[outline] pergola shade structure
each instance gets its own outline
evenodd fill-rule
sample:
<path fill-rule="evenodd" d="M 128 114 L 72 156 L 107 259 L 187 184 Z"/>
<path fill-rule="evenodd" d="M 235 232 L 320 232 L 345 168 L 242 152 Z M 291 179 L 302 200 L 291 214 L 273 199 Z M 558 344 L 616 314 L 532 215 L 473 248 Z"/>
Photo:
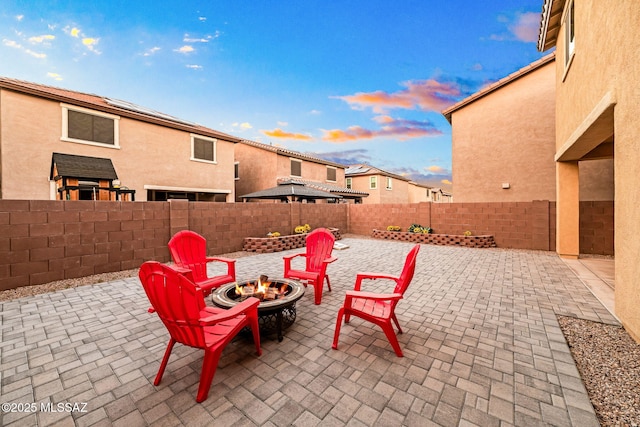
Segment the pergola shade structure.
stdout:
<path fill-rule="evenodd" d="M 265 199 L 280 200 L 284 202 L 300 202 L 304 200 L 313 202 L 317 199 L 340 199 L 342 196 L 319 190 L 311 188 L 302 183 L 299 183 L 290 181 L 281 183 L 275 187 L 270 188 L 241 196 L 244 202 L 250 199 Z"/>

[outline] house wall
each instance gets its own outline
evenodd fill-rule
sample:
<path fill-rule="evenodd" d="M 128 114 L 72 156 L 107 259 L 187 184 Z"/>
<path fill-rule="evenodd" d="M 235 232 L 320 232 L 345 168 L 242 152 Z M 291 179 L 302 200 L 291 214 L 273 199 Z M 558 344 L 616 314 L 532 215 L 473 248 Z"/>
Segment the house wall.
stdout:
<path fill-rule="evenodd" d="M 428 193 L 428 189 L 424 187 L 409 183 L 408 184 L 408 203 L 417 203 L 431 201 L 427 194 Z"/>
<path fill-rule="evenodd" d="M 277 178 L 291 177 L 291 157 L 250 145 L 240 143 L 235 146 L 235 159 L 239 164 L 239 173 L 240 179 L 236 181 L 236 201 L 242 201 L 241 196 L 247 194 L 273 187 L 277 184 Z M 302 165 L 302 179 L 331 184 L 343 187 L 345 186 L 345 179 L 344 168 L 336 168 L 336 181 L 327 181 L 327 165 L 301 159 Z"/>
<path fill-rule="evenodd" d="M 363 204 L 382 204 L 407 203 L 409 200 L 409 182 L 392 178 L 392 190 L 386 190 L 386 176 L 378 174 L 379 175 L 364 175 L 352 176 L 352 189 L 366 192 L 370 195 L 362 199 Z M 377 189 L 370 189 L 370 180 L 371 176 L 377 176 Z"/>
<path fill-rule="evenodd" d="M 309 224 L 312 228 L 325 227 L 338 228 L 341 232 L 370 236 L 375 228 L 385 230 L 388 225 L 399 225 L 404 231 L 413 223 L 432 227 L 438 234 L 461 234 L 468 229 L 476 235 L 490 234 L 499 247 L 545 250 L 555 250 L 555 203 L 546 201 L 487 203 L 435 203 L 364 205 L 346 204 L 277 204 L 188 202 L 183 200 L 163 202 L 59 201 L 0 200 L 0 290 L 45 283 L 62 279 L 137 268 L 146 260 L 169 261 L 168 242 L 172 235 L 183 229 L 191 229 L 206 237 L 209 255 L 241 251 L 244 237 L 264 237 L 270 230 L 292 235 L 296 225 Z M 606 211 L 613 208 L 612 202 L 594 202 L 581 204 L 581 224 L 585 253 L 607 253 L 613 246 L 611 215 Z"/>
<path fill-rule="evenodd" d="M 499 202 L 512 201 L 555 200 L 555 165 L 553 156 L 555 152 L 555 109 L 553 100 L 555 96 L 555 67 L 553 60 L 537 69 L 459 109 L 452 114 L 452 173 L 455 202 Z M 510 189 L 502 189 L 502 183 L 509 183 Z"/>
<path fill-rule="evenodd" d="M 635 0 L 622 0 L 614 2 L 604 2 L 597 0 L 575 0 L 575 54 L 567 71 L 561 62 L 565 54 L 561 28 L 556 48 L 558 63 L 556 74 L 557 90 L 556 105 L 557 111 L 556 124 L 557 130 L 556 147 L 560 149 L 590 129 L 586 129 L 594 120 L 604 104 L 610 104 L 613 108 L 615 187 L 615 249 L 616 259 L 615 280 L 616 286 L 615 299 L 616 313 L 630 334 L 640 342 L 640 264 L 637 257 L 640 252 L 640 241 L 637 237 L 640 232 L 640 193 L 638 186 L 638 166 L 640 162 L 640 67 L 640 27 L 637 20 L 640 15 L 640 3 Z M 611 127 L 607 116 L 604 124 Z"/>
<path fill-rule="evenodd" d="M 234 143 L 217 140 L 217 164 L 191 161 L 191 144 L 190 133 L 121 117 L 119 121 L 119 149 L 62 141 L 62 110 L 59 102 L 49 100 L 5 90 L 0 90 L 0 148 L 2 167 L 2 199 L 47 200 L 51 198 L 51 185 L 49 179 L 52 153 L 56 152 L 111 159 L 122 185 L 136 190 L 136 200 L 146 201 L 145 185 L 225 190 L 232 191 L 227 200 L 233 201 L 234 181 Z"/>

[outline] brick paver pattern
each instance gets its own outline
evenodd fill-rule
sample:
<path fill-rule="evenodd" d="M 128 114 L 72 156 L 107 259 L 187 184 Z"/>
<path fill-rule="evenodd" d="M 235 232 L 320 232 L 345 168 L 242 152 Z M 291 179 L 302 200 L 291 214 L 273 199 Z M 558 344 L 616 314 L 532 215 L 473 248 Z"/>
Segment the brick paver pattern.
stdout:
<path fill-rule="evenodd" d="M 200 405 L 195 400 L 204 352 L 177 344 L 159 387 L 152 385 L 169 336 L 157 316 L 146 312 L 149 304 L 137 277 L 0 303 L 0 402 L 37 404 L 36 412 L 2 412 L 0 426 L 109 425 L 132 427 L 141 425 L 288 426 L 401 426 L 528 426 L 545 425 L 595 427 L 599 425 L 555 315 L 563 315 L 609 323 L 618 323 L 555 253 L 422 245 L 414 279 L 396 311 L 405 333 L 398 337 L 405 356 L 398 359 L 380 329 L 355 317 L 342 330 L 338 351 L 331 348 L 337 312 L 358 271 L 399 273 L 412 243 L 366 239 L 350 238 L 340 240 L 351 248 L 333 252 L 339 259 L 328 268 L 333 291 L 324 293 L 321 306 L 314 305 L 312 287 L 297 304 L 298 317 L 280 344 L 273 336 L 262 339 L 263 355 L 257 358 L 249 338 L 240 335 L 224 350 L 208 399 Z M 297 250 L 244 257 L 237 260 L 238 280 L 257 278 L 262 273 L 274 278 L 283 276 L 283 254 L 301 252 Z M 87 404 L 70 411 L 43 411 L 40 404 Z M 366 283 L 367 290 L 384 291 L 390 284 L 380 281 Z"/>

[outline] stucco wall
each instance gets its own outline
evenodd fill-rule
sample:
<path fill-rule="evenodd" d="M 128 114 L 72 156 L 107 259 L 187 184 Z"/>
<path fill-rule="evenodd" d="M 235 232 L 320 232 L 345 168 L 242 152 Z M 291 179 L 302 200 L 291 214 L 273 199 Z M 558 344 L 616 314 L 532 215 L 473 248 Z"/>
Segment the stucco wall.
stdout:
<path fill-rule="evenodd" d="M 553 157 L 555 152 L 555 109 L 554 105 L 555 91 L 555 67 L 552 61 L 452 113 L 452 162 L 453 192 L 456 202 L 481 202 L 555 200 L 555 166 Z M 509 183 L 510 189 L 502 189 L 502 183 Z"/>
<path fill-rule="evenodd" d="M 352 177 L 352 189 L 369 193 L 369 196 L 362 199 L 363 204 L 386 204 L 405 203 L 409 202 L 409 185 L 408 181 L 400 180 L 392 177 L 392 190 L 386 190 L 386 175 L 360 175 Z M 377 189 L 370 189 L 370 177 L 377 176 Z"/>
<path fill-rule="evenodd" d="M 638 186 L 640 155 L 640 66 L 640 26 L 637 21 L 640 14 L 640 2 L 633 0 L 621 0 L 614 2 L 605 2 L 598 0 L 581 0 L 575 2 L 575 54 L 567 70 L 562 63 L 565 54 L 562 39 L 563 27 L 558 38 L 557 49 L 558 66 L 556 71 L 557 91 L 557 147 L 561 148 L 569 141 L 576 140 L 576 134 L 594 120 L 594 111 L 604 102 L 614 104 L 613 124 L 607 125 L 615 132 L 614 141 L 615 194 L 616 313 L 635 340 L 640 341 L 640 265 L 638 258 L 640 248 L 640 190 Z"/>
<path fill-rule="evenodd" d="M 53 152 L 111 159 L 122 186 L 136 190 L 136 200 L 146 201 L 145 185 L 202 189 L 231 190 L 228 200 L 233 201 L 234 177 L 234 143 L 217 140 L 217 164 L 191 161 L 191 144 L 190 133 L 121 117 L 119 121 L 119 149 L 62 141 L 62 112 L 61 103 L 5 90 L 0 93 L 0 113 L 2 117 L 0 133 L 2 172 L 2 198 L 26 200 L 37 199 L 45 200 L 50 199 L 50 187 L 49 176 Z"/>

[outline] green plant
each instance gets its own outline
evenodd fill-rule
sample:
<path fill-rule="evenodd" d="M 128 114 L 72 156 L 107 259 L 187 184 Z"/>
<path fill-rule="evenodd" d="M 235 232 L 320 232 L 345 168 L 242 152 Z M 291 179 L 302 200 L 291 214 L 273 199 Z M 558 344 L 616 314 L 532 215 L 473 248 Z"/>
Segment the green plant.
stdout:
<path fill-rule="evenodd" d="M 466 236 L 471 236 L 472 234 L 472 232 L 468 230 L 463 233 L 465 237 Z"/>
<path fill-rule="evenodd" d="M 401 231 L 401 227 L 399 226 L 395 226 L 391 225 L 387 227 L 387 231 Z"/>
<path fill-rule="evenodd" d="M 430 234 L 433 232 L 432 231 L 431 227 L 424 227 L 418 224 L 413 224 L 409 227 L 408 231 L 414 233 Z"/>

